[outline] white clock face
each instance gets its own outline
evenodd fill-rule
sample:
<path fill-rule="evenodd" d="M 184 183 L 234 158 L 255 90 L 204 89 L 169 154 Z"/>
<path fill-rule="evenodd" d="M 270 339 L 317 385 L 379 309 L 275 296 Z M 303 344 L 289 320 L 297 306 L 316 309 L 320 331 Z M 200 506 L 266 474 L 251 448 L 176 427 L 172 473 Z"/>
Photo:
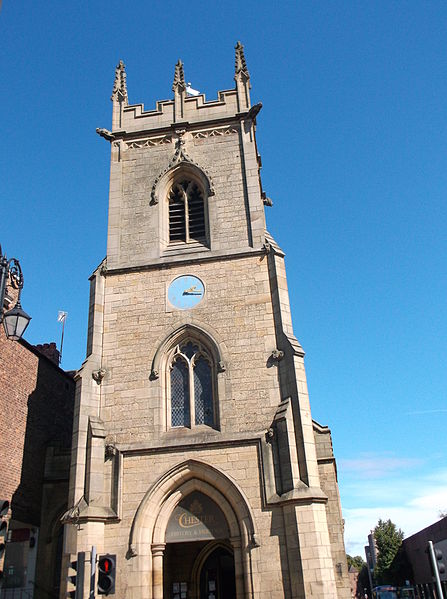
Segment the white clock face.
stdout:
<path fill-rule="evenodd" d="M 203 282 L 199 278 L 192 275 L 182 275 L 173 280 L 170 285 L 168 291 L 168 301 L 175 307 L 181 309 L 189 309 L 194 307 L 203 299 L 205 290 Z"/>

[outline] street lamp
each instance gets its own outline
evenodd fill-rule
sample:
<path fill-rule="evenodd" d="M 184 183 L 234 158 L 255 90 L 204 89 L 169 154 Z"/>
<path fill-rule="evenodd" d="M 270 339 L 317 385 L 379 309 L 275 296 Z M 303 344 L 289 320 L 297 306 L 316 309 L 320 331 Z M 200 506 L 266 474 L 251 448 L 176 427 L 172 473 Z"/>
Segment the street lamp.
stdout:
<path fill-rule="evenodd" d="M 3 255 L 0 244 L 0 322 L 3 322 L 5 332 L 8 338 L 14 340 L 19 340 L 22 336 L 30 321 L 31 317 L 21 308 L 20 297 L 23 286 L 24 280 L 19 261 L 15 258 L 7 259 L 6 255 Z M 12 283 L 18 290 L 18 298 L 15 307 L 3 314 L 3 309 L 6 290 L 6 284 L 9 276 Z"/>

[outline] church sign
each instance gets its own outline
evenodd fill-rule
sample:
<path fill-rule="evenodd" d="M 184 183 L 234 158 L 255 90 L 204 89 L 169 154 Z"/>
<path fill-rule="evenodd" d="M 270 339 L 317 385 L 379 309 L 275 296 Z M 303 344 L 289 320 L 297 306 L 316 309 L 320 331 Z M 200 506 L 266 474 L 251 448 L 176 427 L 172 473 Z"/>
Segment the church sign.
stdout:
<path fill-rule="evenodd" d="M 165 542 L 185 542 L 229 538 L 230 535 L 227 522 L 222 511 L 215 502 L 205 495 L 199 492 L 193 492 L 180 502 L 174 510 L 170 517 L 166 531 Z"/>

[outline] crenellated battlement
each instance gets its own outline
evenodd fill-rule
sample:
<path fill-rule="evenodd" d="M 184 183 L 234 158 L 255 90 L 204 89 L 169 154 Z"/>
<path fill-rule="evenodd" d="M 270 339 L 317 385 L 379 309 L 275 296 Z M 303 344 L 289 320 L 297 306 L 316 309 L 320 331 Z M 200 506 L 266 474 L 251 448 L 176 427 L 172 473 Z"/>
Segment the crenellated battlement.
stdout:
<path fill-rule="evenodd" d="M 250 109 L 250 79 L 244 55 L 243 46 L 238 42 L 235 48 L 235 89 L 219 91 L 217 100 L 207 101 L 204 94 L 193 93 L 185 82 L 183 64 L 180 60 L 176 63 L 172 89 L 175 97 L 171 100 L 165 100 L 157 101 L 155 110 L 145 110 L 143 103 L 129 104 L 128 99 L 125 65 L 121 60 L 116 68 L 114 86 L 111 99 L 113 103 L 112 132 L 117 133 L 121 131 L 128 133 L 161 129 L 170 127 L 174 124 L 190 124 L 208 122 L 216 122 L 236 118 Z"/>
<path fill-rule="evenodd" d="M 175 117 L 175 100 L 169 100 L 157 101 L 155 110 L 145 110 L 144 104 L 138 104 L 128 105 L 123 107 L 120 129 L 129 132 L 157 129 L 169 127 L 174 123 L 188 123 L 192 124 L 201 122 L 216 121 L 223 119 L 236 118 L 239 113 L 237 94 L 237 90 L 218 91 L 218 100 L 207 101 L 204 94 L 184 98 L 182 114 L 183 118 L 179 121 Z"/>

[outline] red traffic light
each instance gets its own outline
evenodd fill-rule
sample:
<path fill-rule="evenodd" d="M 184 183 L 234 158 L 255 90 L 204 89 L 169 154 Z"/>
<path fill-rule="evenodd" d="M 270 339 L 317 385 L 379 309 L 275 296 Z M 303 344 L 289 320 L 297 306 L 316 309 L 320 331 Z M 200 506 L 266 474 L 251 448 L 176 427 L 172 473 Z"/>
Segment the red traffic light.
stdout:
<path fill-rule="evenodd" d="M 116 559 L 116 555 L 107 554 L 105 555 L 99 556 L 98 563 L 98 581 L 97 590 L 99 595 L 115 594 Z"/>
<path fill-rule="evenodd" d="M 113 567 L 113 563 L 111 559 L 107 558 L 102 558 L 99 562 L 99 571 L 107 574 L 111 572 Z"/>

